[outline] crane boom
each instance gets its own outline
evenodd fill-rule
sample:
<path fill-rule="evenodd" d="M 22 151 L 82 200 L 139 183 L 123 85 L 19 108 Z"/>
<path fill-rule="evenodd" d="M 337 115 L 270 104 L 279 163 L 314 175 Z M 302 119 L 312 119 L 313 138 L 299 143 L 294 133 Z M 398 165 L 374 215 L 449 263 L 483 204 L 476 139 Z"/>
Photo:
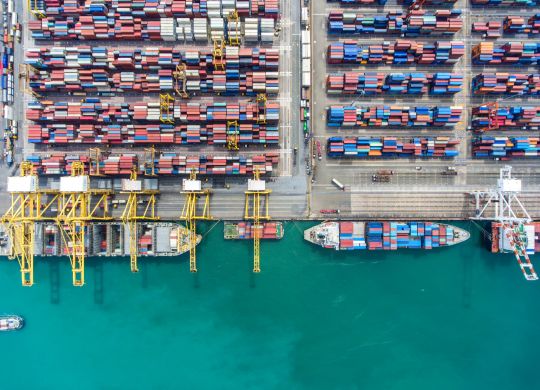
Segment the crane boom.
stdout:
<path fill-rule="evenodd" d="M 130 180 L 122 180 L 122 189 L 121 194 L 127 194 L 128 198 L 126 202 L 126 206 L 122 214 L 121 219 L 124 225 L 129 230 L 130 238 L 129 246 L 130 248 L 130 267 L 132 272 L 138 272 L 138 238 L 139 234 L 138 221 L 156 221 L 160 219 L 155 213 L 156 197 L 160 192 L 157 190 L 150 190 L 142 189 L 142 182 L 138 180 L 138 170 L 137 166 L 133 166 L 130 175 Z M 146 201 L 146 206 L 141 214 L 138 213 L 139 201 Z"/>
<path fill-rule="evenodd" d="M 109 214 L 108 200 L 113 191 L 107 190 L 90 189 L 89 176 L 85 175 L 84 163 L 77 161 L 72 164 L 71 177 L 61 177 L 60 184 L 59 206 L 56 220 L 71 263 L 73 282 L 73 286 L 83 286 L 86 250 L 86 239 L 85 235 L 87 224 L 96 221 L 107 221 L 112 219 Z"/>
<path fill-rule="evenodd" d="M 260 273 L 260 237 L 264 228 L 261 224 L 261 220 L 270 220 L 269 209 L 269 197 L 271 190 L 266 189 L 265 181 L 260 179 L 260 172 L 259 168 L 255 168 L 254 173 L 254 179 L 248 179 L 248 191 L 245 192 L 245 197 L 244 220 L 253 220 L 253 225 L 252 227 L 254 244 L 253 267 L 253 273 Z M 265 212 L 261 214 L 262 210 Z"/>
<path fill-rule="evenodd" d="M 187 231 L 189 235 L 188 240 L 190 246 L 189 250 L 190 254 L 190 272 L 195 273 L 197 272 L 197 266 L 196 251 L 197 239 L 196 224 L 197 220 L 211 220 L 210 211 L 210 191 L 207 189 L 202 189 L 202 184 L 200 180 L 197 180 L 197 176 L 195 170 L 192 168 L 189 179 L 184 179 L 182 186 L 183 190 L 182 192 L 186 197 L 180 218 L 182 220 L 186 222 Z M 204 199 L 203 205 L 201 213 L 198 213 L 198 205 L 200 197 Z M 179 236 L 179 242 L 181 241 Z"/>
<path fill-rule="evenodd" d="M 33 272 L 34 268 L 34 245 L 36 224 L 42 221 L 53 220 L 53 218 L 44 216 L 46 213 L 57 200 L 58 196 L 57 192 L 52 190 L 41 190 L 38 185 L 38 179 L 31 163 L 26 161 L 21 163 L 19 177 L 8 177 L 8 191 L 11 196 L 11 205 L 1 218 L 1 222 L 8 236 L 9 258 L 17 258 L 20 267 L 22 286 L 32 286 L 34 282 Z"/>

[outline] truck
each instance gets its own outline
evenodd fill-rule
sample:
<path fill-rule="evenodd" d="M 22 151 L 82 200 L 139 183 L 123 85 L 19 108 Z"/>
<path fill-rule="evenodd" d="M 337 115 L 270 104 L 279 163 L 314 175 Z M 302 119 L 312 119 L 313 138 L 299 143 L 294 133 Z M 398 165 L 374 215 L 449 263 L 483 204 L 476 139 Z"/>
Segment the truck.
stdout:
<path fill-rule="evenodd" d="M 389 176 L 394 174 L 393 170 L 378 170 L 376 175 Z"/>
<path fill-rule="evenodd" d="M 372 182 L 375 182 L 386 183 L 390 182 L 390 176 L 388 175 L 378 175 L 374 174 L 373 176 L 372 174 Z"/>
<path fill-rule="evenodd" d="M 322 214 L 339 214 L 340 212 L 340 210 L 338 209 L 321 209 L 320 212 Z"/>
<path fill-rule="evenodd" d="M 345 186 L 336 179 L 337 178 L 332 178 L 331 182 L 339 188 L 340 190 L 345 191 Z"/>
<path fill-rule="evenodd" d="M 316 142 L 317 152 L 318 159 L 319 161 L 322 160 L 322 151 L 321 142 L 317 140 Z"/>

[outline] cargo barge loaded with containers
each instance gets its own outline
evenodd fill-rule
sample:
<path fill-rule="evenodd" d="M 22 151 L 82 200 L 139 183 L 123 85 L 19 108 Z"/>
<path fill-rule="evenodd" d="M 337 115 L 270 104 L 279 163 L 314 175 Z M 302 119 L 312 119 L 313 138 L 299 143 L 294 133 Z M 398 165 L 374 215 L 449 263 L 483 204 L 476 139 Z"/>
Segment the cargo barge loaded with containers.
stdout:
<path fill-rule="evenodd" d="M 256 231 L 260 239 L 279 239 L 283 238 L 284 232 L 283 226 L 281 222 L 268 222 L 260 224 L 255 228 L 251 222 L 238 222 L 240 223 L 225 222 L 224 227 L 224 238 L 234 240 L 238 239 L 242 240 L 244 239 L 248 240 L 254 238 L 254 234 Z"/>
<path fill-rule="evenodd" d="M 178 256 L 190 251 L 189 232 L 182 224 L 160 222 L 158 223 L 140 223 L 137 241 L 138 256 Z M 129 231 L 120 223 L 101 223 L 87 226 L 85 234 L 86 255 L 91 256 L 130 256 L 130 240 Z M 58 256 L 70 254 L 70 248 L 65 245 L 57 224 L 40 224 L 36 227 L 35 254 L 45 256 Z M 202 240 L 201 235 L 197 235 L 197 245 Z"/>
<path fill-rule="evenodd" d="M 430 249 L 455 245 L 465 241 L 471 236 L 468 232 L 460 228 L 450 225 L 431 222 L 364 222 L 343 221 L 339 222 L 324 222 L 304 231 L 304 239 L 314 244 L 327 248 L 338 250 L 384 250 L 413 249 Z"/>

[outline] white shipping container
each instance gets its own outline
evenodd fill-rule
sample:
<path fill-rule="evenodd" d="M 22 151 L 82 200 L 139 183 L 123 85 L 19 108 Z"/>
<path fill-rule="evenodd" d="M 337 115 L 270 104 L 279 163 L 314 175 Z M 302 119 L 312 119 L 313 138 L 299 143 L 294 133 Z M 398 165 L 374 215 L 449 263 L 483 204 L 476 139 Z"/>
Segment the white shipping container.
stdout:
<path fill-rule="evenodd" d="M 302 75 L 302 86 L 305 87 L 310 87 L 311 83 L 311 73 L 309 72 L 303 72 Z"/>

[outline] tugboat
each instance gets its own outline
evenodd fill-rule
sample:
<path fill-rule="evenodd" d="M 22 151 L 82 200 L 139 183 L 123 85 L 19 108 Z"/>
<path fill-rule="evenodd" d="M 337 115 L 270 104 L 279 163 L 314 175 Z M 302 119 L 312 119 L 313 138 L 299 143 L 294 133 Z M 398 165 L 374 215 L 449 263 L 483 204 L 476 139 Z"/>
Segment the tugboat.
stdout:
<path fill-rule="evenodd" d="M 24 321 L 22 317 L 15 315 L 3 315 L 5 316 L 0 316 L 0 331 L 10 331 L 17 330 L 21 329 L 24 325 Z"/>

